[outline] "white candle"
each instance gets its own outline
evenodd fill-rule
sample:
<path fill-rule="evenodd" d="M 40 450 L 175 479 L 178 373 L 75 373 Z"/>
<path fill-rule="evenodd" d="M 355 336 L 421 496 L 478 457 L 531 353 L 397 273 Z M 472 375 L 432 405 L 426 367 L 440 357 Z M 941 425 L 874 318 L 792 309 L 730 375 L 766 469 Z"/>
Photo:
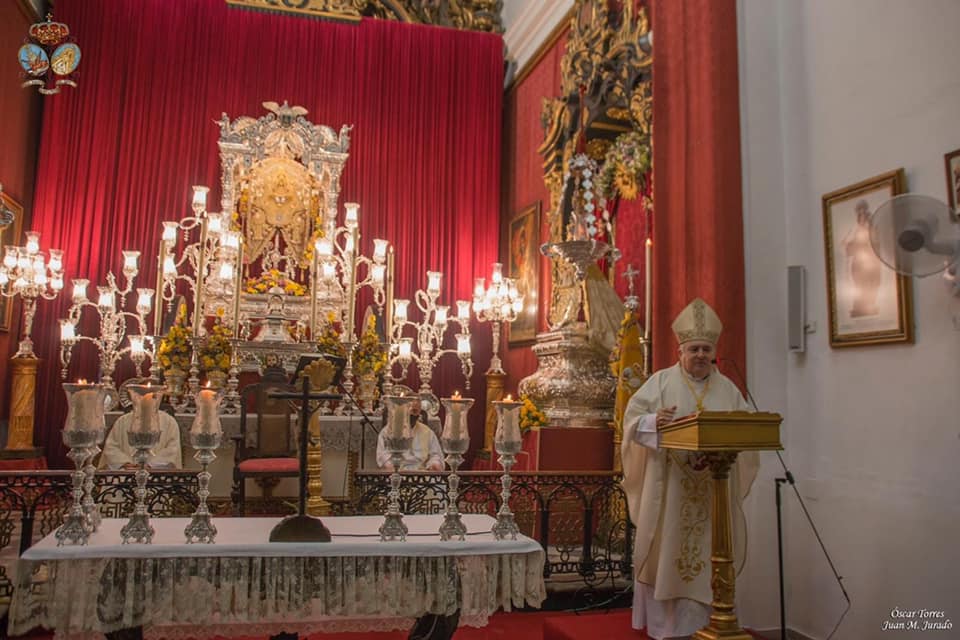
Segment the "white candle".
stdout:
<path fill-rule="evenodd" d="M 70 430 L 95 430 L 103 428 L 102 420 L 97 419 L 102 415 L 100 410 L 102 406 L 102 398 L 100 390 L 94 385 L 88 385 L 93 388 L 77 390 L 70 397 L 70 411 L 73 419 L 67 421 L 66 428 Z"/>
<path fill-rule="evenodd" d="M 153 433 L 159 431 L 159 405 L 162 398 L 162 394 L 151 392 L 139 396 L 139 400 L 135 399 L 136 395 L 131 396 L 139 410 L 137 412 L 137 418 L 132 426 L 133 431 L 141 433 Z"/>
<path fill-rule="evenodd" d="M 522 439 L 519 424 L 519 411 L 522 404 L 521 402 L 512 401 L 509 394 L 504 401 L 495 401 L 493 404 L 498 408 L 498 423 L 495 435 L 495 442 L 510 443 L 519 443 Z"/>
<path fill-rule="evenodd" d="M 645 316 L 644 337 L 648 340 L 650 336 L 652 317 L 652 240 L 648 238 L 645 244 Z"/>
<path fill-rule="evenodd" d="M 222 432 L 221 424 L 218 412 L 218 403 L 217 392 L 212 389 L 205 388 L 198 391 L 195 401 L 197 409 L 197 413 L 191 428 L 191 433 L 218 434 Z"/>
<path fill-rule="evenodd" d="M 388 425 L 388 437 L 396 439 L 404 438 L 405 434 L 409 434 L 409 429 L 410 401 L 401 401 L 396 403 L 391 407 L 390 418 Z"/>
<path fill-rule="evenodd" d="M 442 437 L 446 441 L 461 441 L 469 438 L 467 419 L 467 415 L 474 402 L 473 398 L 462 398 L 458 390 L 449 398 L 444 398 L 441 400 L 447 411 Z"/>

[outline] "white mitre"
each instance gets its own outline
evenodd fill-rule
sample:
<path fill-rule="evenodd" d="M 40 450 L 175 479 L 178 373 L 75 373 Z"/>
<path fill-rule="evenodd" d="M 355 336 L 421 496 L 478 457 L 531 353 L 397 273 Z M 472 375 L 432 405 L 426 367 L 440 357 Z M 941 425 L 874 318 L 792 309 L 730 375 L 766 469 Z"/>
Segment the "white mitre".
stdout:
<path fill-rule="evenodd" d="M 718 340 L 723 328 L 722 322 L 714 310 L 701 298 L 696 298 L 685 308 L 680 312 L 673 322 L 672 328 L 680 345 L 687 342 L 696 340 L 709 342 L 715 344 Z"/>

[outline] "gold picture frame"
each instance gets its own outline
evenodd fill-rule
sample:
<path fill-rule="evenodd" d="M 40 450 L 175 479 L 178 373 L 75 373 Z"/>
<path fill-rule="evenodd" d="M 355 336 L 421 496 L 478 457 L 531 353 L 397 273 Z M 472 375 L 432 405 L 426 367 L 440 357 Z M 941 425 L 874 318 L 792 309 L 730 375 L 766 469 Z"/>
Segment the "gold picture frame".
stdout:
<path fill-rule="evenodd" d="M 23 222 L 23 207 L 5 192 L 0 192 L 0 198 L 4 207 L 14 212 L 14 219 L 11 225 L 5 229 L 0 229 L 0 251 L 6 251 L 1 248 L 10 245 L 17 245 L 20 240 Z M 14 299 L 0 295 L 0 332 L 8 332 L 12 329 Z"/>
<path fill-rule="evenodd" d="M 951 209 L 951 213 L 955 221 L 958 221 L 957 210 L 958 204 L 960 204 L 960 148 L 944 155 L 947 191 L 948 197 L 947 201 Z"/>
<path fill-rule="evenodd" d="M 535 341 L 537 330 L 540 256 L 540 201 L 525 207 L 510 220 L 508 231 L 507 277 L 515 279 L 519 291 L 524 297 L 524 308 L 513 323 L 509 323 L 508 343 L 511 347 L 529 344 Z"/>
<path fill-rule="evenodd" d="M 836 348 L 895 343 L 912 343 L 914 339 L 912 320 L 912 295 L 911 280 L 886 267 L 875 255 L 870 244 L 869 218 L 881 204 L 905 191 L 905 172 L 900 168 L 826 194 L 822 199 L 831 347 Z"/>

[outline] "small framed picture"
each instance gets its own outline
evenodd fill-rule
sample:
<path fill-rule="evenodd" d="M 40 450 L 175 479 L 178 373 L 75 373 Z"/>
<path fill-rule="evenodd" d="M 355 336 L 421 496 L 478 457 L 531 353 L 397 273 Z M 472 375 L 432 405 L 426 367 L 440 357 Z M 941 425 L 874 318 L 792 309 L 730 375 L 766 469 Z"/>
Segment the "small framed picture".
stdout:
<path fill-rule="evenodd" d="M 537 331 L 537 306 L 539 283 L 540 247 L 540 203 L 538 201 L 523 209 L 511 219 L 509 226 L 509 250 L 507 275 L 516 281 L 519 292 L 524 296 L 524 308 L 515 321 L 509 324 L 508 344 L 513 347 L 532 343 L 535 339 Z"/>
<path fill-rule="evenodd" d="M 960 204 L 960 148 L 945 154 L 945 164 L 947 191 L 948 196 L 947 201 L 951 209 L 955 221 L 958 221 L 957 210 L 958 204 Z"/>
<path fill-rule="evenodd" d="M 898 169 L 826 194 L 822 197 L 831 348 L 913 342 L 911 280 L 884 265 L 873 251 L 870 239 L 870 217 L 882 203 L 905 191 L 905 175 L 903 169 Z"/>
<path fill-rule="evenodd" d="M 0 228 L 0 247 L 22 245 L 24 239 L 20 238 L 23 221 L 23 207 L 5 192 L 0 192 L 0 199 L 4 208 L 12 212 L 14 216 L 12 224 L 5 228 Z M 13 299 L 0 295 L 0 332 L 9 332 L 11 328 L 13 319 Z M 0 255 L 0 260 L 4 256 Z"/>

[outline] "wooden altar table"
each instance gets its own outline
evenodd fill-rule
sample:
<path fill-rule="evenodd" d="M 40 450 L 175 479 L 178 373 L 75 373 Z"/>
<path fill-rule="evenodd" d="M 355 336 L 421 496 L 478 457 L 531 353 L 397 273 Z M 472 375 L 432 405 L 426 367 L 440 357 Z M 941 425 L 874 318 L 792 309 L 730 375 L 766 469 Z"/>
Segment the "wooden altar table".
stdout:
<path fill-rule="evenodd" d="M 221 518 L 214 521 L 219 531 L 215 544 L 186 544 L 183 532 L 188 518 L 158 518 L 151 521 L 156 531 L 153 545 L 120 544 L 120 532 L 125 520 L 105 519 L 88 545 L 58 547 L 52 533 L 22 554 L 9 615 L 9 631 L 16 636 L 38 626 L 53 629 L 58 638 L 94 638 L 100 634 L 141 627 L 146 638 L 203 638 L 215 635 L 224 636 L 409 629 L 417 618 L 430 615 L 450 616 L 460 610 L 460 625 L 483 626 L 496 609 L 540 605 L 545 597 L 543 577 L 544 552 L 538 543 L 521 535 L 514 541 L 496 541 L 490 532 L 494 519 L 487 515 L 465 514 L 467 540 L 441 542 L 438 531 L 443 515 L 405 516 L 410 532 L 406 542 L 380 542 L 378 532 L 382 516 L 328 517 L 323 520 L 333 535 L 331 543 L 269 543 L 268 538 L 277 518 Z"/>

